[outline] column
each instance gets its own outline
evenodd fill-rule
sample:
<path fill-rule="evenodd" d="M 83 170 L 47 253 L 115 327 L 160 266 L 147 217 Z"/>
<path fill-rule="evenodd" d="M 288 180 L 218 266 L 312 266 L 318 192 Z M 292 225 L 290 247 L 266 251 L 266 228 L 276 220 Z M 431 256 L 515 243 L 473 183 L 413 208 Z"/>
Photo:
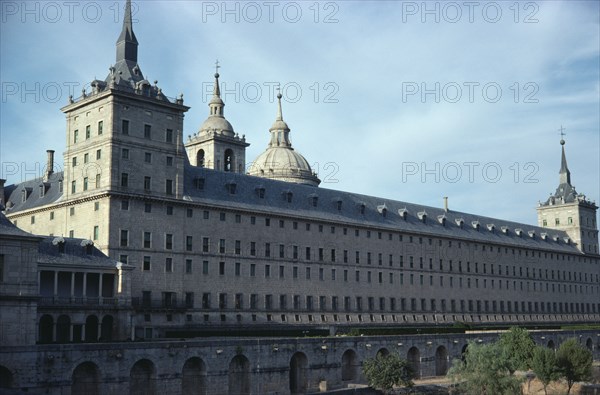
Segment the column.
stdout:
<path fill-rule="evenodd" d="M 102 295 L 103 279 L 103 275 L 101 272 L 99 275 L 99 303 L 102 304 Z"/>
<path fill-rule="evenodd" d="M 71 290 L 70 295 L 72 299 L 74 296 L 75 278 L 75 272 L 71 272 Z"/>
<path fill-rule="evenodd" d="M 87 272 L 84 272 L 83 275 L 83 298 L 86 298 L 87 296 Z"/>
<path fill-rule="evenodd" d="M 54 298 L 56 298 L 58 293 L 57 294 L 58 288 L 58 273 L 60 272 L 54 271 L 54 290 L 53 294 Z"/>
<path fill-rule="evenodd" d="M 53 317 L 52 334 L 52 341 L 55 342 L 56 342 L 57 326 L 57 322 Z"/>

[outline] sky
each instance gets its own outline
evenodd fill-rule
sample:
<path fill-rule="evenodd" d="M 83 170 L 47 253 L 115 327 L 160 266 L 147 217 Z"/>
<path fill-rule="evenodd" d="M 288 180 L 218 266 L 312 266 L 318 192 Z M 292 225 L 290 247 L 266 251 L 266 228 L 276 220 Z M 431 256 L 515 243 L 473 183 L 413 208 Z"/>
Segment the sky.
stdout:
<path fill-rule="evenodd" d="M 184 139 L 197 131 L 208 113 L 216 59 L 219 63 L 226 118 L 251 144 L 245 155 L 249 163 L 267 147 L 270 127 L 276 116 L 275 85 L 282 86 L 283 115 L 290 128 L 293 147 L 305 156 L 322 181 L 321 187 L 440 207 L 447 195 L 450 209 L 536 225 L 536 206 L 558 187 L 561 126 L 573 185 L 593 201 L 600 202 L 600 1 L 477 2 L 325 1 L 281 2 L 133 1 L 134 30 L 139 42 L 138 62 L 147 80 L 157 82 L 167 96 L 184 95 L 184 104 L 191 107 L 184 120 Z M 65 148 L 65 119 L 60 110 L 71 94 L 78 97 L 94 78 L 105 79 L 115 59 L 115 43 L 121 29 L 125 1 L 92 1 L 1 1 L 0 29 L 0 176 L 11 184 L 40 175 L 49 149 L 55 149 L 59 161 Z"/>

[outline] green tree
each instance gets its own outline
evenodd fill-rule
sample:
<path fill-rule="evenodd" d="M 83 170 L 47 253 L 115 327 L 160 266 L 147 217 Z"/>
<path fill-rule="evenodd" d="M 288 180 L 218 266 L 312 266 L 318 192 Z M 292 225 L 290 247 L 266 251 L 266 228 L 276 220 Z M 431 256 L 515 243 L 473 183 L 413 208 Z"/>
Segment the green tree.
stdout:
<path fill-rule="evenodd" d="M 502 352 L 502 347 L 498 342 L 488 344 L 482 344 L 470 343 L 464 357 L 464 361 L 459 360 L 455 360 L 449 374 L 457 385 L 461 394 L 474 395 L 512 395 L 521 393 L 521 385 L 522 379 L 512 375 L 509 370 L 510 363 L 504 352 Z"/>
<path fill-rule="evenodd" d="M 568 389 L 567 395 L 569 394 L 574 382 L 590 380 L 592 376 L 592 353 L 578 343 L 577 339 L 571 338 L 561 344 L 556 354 L 557 366 L 561 375 L 567 381 Z"/>
<path fill-rule="evenodd" d="M 379 355 L 374 358 L 366 359 L 363 363 L 363 372 L 371 387 L 382 390 L 385 393 L 393 389 L 394 386 L 405 386 L 412 387 L 413 383 L 412 378 L 414 377 L 414 373 L 406 360 L 402 359 L 398 354 L 390 354 L 385 356 Z"/>
<path fill-rule="evenodd" d="M 504 333 L 500 336 L 499 343 L 502 349 L 502 352 L 507 359 L 509 364 L 508 367 L 511 375 L 517 370 L 526 370 L 530 368 L 535 343 L 526 329 L 517 327 L 512 327 L 509 331 Z"/>
<path fill-rule="evenodd" d="M 547 395 L 547 387 L 550 382 L 557 381 L 560 377 L 560 373 L 558 369 L 556 356 L 554 350 L 542 346 L 538 346 L 534 349 L 531 367 L 537 378 L 539 379 L 543 386 L 545 394 Z"/>

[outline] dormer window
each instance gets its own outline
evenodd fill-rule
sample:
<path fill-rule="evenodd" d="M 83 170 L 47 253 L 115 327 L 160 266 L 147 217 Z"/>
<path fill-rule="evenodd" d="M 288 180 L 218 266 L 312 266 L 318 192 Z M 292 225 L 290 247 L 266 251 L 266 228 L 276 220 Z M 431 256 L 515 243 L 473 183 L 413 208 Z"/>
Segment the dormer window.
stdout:
<path fill-rule="evenodd" d="M 446 221 L 446 217 L 444 213 L 443 215 L 441 215 L 437 216 L 438 222 L 443 226 L 445 226 Z"/>
<path fill-rule="evenodd" d="M 231 181 L 226 184 L 226 185 L 228 192 L 232 195 L 236 194 L 237 185 L 235 182 Z"/>
<path fill-rule="evenodd" d="M 408 211 L 406 208 L 402 208 L 404 209 L 399 209 L 398 212 L 401 218 L 403 218 L 405 220 L 407 219 Z"/>
<path fill-rule="evenodd" d="M 21 201 L 24 202 L 25 202 L 27 198 L 27 194 L 25 189 L 24 188 L 21 192 Z"/>
<path fill-rule="evenodd" d="M 562 240 L 564 240 L 565 244 L 569 245 L 570 243 L 570 238 L 568 237 L 566 237 Z"/>
<path fill-rule="evenodd" d="M 523 232 L 523 230 L 519 228 L 516 228 L 515 230 L 515 234 L 517 234 L 517 236 L 521 237 L 521 236 Z"/>
<path fill-rule="evenodd" d="M 342 211 L 342 199 L 338 198 L 334 198 L 336 199 L 333 199 L 333 204 L 337 210 L 338 211 Z"/>
<path fill-rule="evenodd" d="M 377 208 L 378 212 L 384 217 L 386 217 L 387 213 L 387 207 L 384 203 L 383 205 L 378 205 Z"/>
<path fill-rule="evenodd" d="M 426 211 L 421 211 L 417 213 L 417 217 L 424 223 L 426 223 L 427 218 L 427 214 Z"/>
<path fill-rule="evenodd" d="M 359 209 L 360 214 L 363 215 L 365 214 L 365 210 L 366 206 L 365 203 L 359 203 L 358 207 Z"/>
<path fill-rule="evenodd" d="M 44 197 L 45 193 L 45 188 L 44 184 L 40 184 L 39 187 L 39 189 L 40 197 Z"/>
<path fill-rule="evenodd" d="M 264 199 L 265 197 L 265 188 L 261 186 L 260 186 L 256 188 L 255 189 L 255 190 L 257 194 L 260 199 Z"/>
<path fill-rule="evenodd" d="M 508 234 L 509 230 L 508 226 L 501 226 L 501 229 L 502 233 L 507 234 Z"/>
<path fill-rule="evenodd" d="M 58 247 L 59 254 L 60 253 L 64 253 L 65 251 L 65 241 L 63 237 L 55 237 L 52 242 L 52 244 Z"/>
<path fill-rule="evenodd" d="M 472 221 L 471 226 L 472 224 L 472 226 L 475 230 L 479 230 L 480 225 L 479 221 Z"/>
<path fill-rule="evenodd" d="M 94 245 L 93 241 L 88 239 L 89 240 L 82 240 L 81 244 L 80 244 L 85 250 L 87 255 L 92 255 L 93 251 L 93 245 Z"/>
<path fill-rule="evenodd" d="M 494 232 L 495 230 L 495 225 L 493 224 L 488 224 L 486 225 L 487 229 L 491 232 Z"/>
<path fill-rule="evenodd" d="M 311 204 L 313 207 L 317 207 L 318 203 L 318 196 L 315 194 L 310 194 L 309 197 Z"/>
<path fill-rule="evenodd" d="M 561 238 L 557 235 L 556 235 L 553 237 L 554 241 L 558 243 L 560 239 Z"/>
<path fill-rule="evenodd" d="M 205 179 L 200 177 L 196 177 L 195 179 L 194 177 L 194 187 L 199 190 L 203 190 L 204 188 L 205 183 Z"/>
<path fill-rule="evenodd" d="M 547 240 L 548 236 L 548 234 L 546 233 L 541 233 L 540 236 L 542 239 L 543 240 Z"/>
<path fill-rule="evenodd" d="M 288 203 L 291 203 L 292 202 L 293 194 L 291 191 L 286 194 L 286 199 Z"/>
<path fill-rule="evenodd" d="M 535 238 L 535 231 L 533 230 L 529 231 L 528 230 L 528 234 L 530 238 Z"/>

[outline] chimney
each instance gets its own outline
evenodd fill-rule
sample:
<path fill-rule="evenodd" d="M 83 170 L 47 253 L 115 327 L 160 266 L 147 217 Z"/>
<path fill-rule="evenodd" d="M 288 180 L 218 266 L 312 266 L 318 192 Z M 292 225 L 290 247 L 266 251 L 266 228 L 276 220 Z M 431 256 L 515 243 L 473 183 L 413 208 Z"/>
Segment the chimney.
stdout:
<path fill-rule="evenodd" d="M 47 160 L 46 171 L 44 177 L 44 181 L 49 181 L 50 177 L 53 173 L 54 155 L 55 151 L 53 150 L 47 150 Z"/>
<path fill-rule="evenodd" d="M 444 203 L 444 211 L 447 212 L 448 212 L 448 197 L 443 197 Z"/>

